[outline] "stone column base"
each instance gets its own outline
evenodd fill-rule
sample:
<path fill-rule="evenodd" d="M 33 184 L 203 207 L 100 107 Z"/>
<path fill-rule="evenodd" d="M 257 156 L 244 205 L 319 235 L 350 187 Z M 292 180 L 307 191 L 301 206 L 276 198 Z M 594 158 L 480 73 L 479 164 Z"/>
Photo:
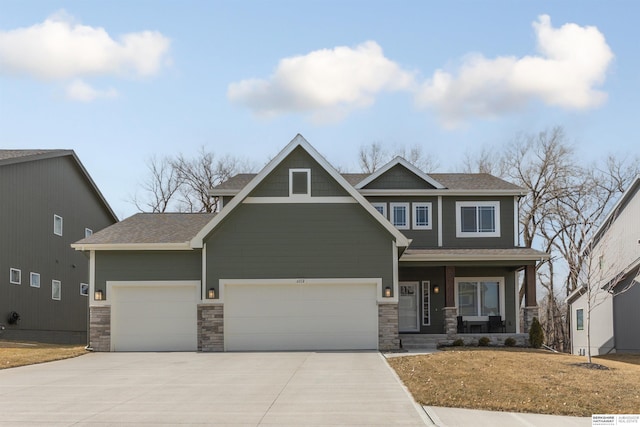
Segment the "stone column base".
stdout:
<path fill-rule="evenodd" d="M 445 332 L 450 339 L 457 334 L 457 318 L 458 312 L 456 307 L 444 307 L 443 310 L 444 314 Z"/>
<path fill-rule="evenodd" d="M 89 346 L 95 351 L 100 352 L 107 352 L 111 351 L 110 344 L 110 324 L 111 306 L 90 306 L 89 342 Z"/>
<path fill-rule="evenodd" d="M 393 350 L 399 349 L 400 343 L 398 328 L 398 303 L 379 303 L 378 306 L 379 320 L 378 318 L 379 326 L 379 340 L 378 347 L 380 351 Z"/>
<path fill-rule="evenodd" d="M 207 352 L 224 352 L 224 329 L 223 304 L 199 304 L 197 308 L 197 329 L 198 351 Z"/>
<path fill-rule="evenodd" d="M 539 319 L 539 306 L 534 306 L 532 307 L 523 307 L 523 317 L 522 315 L 523 322 L 523 333 L 529 333 L 534 316 Z"/>

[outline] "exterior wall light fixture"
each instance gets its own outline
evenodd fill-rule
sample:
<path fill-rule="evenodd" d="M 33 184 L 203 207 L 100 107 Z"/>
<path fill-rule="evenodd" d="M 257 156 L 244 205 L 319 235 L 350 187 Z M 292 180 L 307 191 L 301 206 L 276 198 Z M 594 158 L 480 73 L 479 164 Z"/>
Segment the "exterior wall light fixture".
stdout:
<path fill-rule="evenodd" d="M 440 290 L 440 287 L 437 285 L 436 284 L 433 288 L 434 295 L 435 294 L 439 294 Z"/>
<path fill-rule="evenodd" d="M 213 288 L 209 288 L 207 292 L 207 299 L 215 299 L 215 289 Z"/>
<path fill-rule="evenodd" d="M 384 296 L 388 298 L 389 297 L 391 297 L 391 288 L 387 286 L 384 291 Z"/>
<path fill-rule="evenodd" d="M 94 300 L 99 301 L 105 300 L 104 299 L 104 294 L 102 290 L 96 290 L 94 293 Z"/>

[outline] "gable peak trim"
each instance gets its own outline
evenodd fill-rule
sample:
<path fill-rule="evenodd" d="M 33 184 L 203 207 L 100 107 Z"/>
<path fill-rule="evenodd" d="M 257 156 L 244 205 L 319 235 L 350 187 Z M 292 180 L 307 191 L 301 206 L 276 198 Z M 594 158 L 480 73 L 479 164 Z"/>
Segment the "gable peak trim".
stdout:
<path fill-rule="evenodd" d="M 364 188 L 364 187 L 383 175 L 395 166 L 399 164 L 417 176 L 437 189 L 445 189 L 446 187 L 430 176 L 426 173 L 422 171 L 402 157 L 397 155 L 396 157 L 371 174 L 354 187 L 359 190 Z"/>

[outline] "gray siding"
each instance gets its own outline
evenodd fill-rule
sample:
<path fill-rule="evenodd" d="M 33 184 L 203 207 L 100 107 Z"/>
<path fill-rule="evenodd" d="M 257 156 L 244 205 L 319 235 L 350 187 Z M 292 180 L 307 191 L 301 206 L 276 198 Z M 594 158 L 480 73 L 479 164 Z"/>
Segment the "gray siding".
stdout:
<path fill-rule="evenodd" d="M 631 352 L 636 353 L 640 352 L 640 330 L 637 325 L 640 325 L 640 310 L 637 309 L 640 307 L 640 283 L 636 283 L 629 290 L 614 297 L 613 304 L 613 308 L 615 345 L 616 351 L 626 353 Z M 627 283 L 622 283 L 620 286 L 624 287 Z"/>
<path fill-rule="evenodd" d="M 343 188 L 302 148 L 298 147 L 291 152 L 252 192 L 250 196 L 257 197 L 285 197 L 289 196 L 289 169 L 294 168 L 311 168 L 311 195 L 316 197 L 337 196 L 349 196 L 348 192 Z"/>
<path fill-rule="evenodd" d="M 367 189 L 431 189 L 436 188 L 401 165 L 394 166 L 382 175 L 364 187 Z"/>
<path fill-rule="evenodd" d="M 366 277 L 383 278 L 383 286 L 391 286 L 393 278 L 392 237 L 375 219 L 358 204 L 242 204 L 205 239 L 207 262 L 207 287 L 218 287 L 218 279 L 307 278 L 351 278 Z"/>
<path fill-rule="evenodd" d="M 514 201 L 513 197 L 442 197 L 442 216 L 448 220 L 443 222 L 443 247 L 456 248 L 509 248 L 514 247 Z M 460 238 L 456 237 L 456 219 L 457 221 L 456 204 L 459 201 L 500 201 L 500 224 L 501 232 L 500 237 L 474 238 Z"/>
<path fill-rule="evenodd" d="M 202 257 L 200 249 L 191 251 L 102 251 L 96 252 L 96 281 L 95 286 L 96 290 L 103 290 L 108 300 L 106 293 L 106 281 L 148 281 L 161 280 L 165 281 L 176 280 L 201 280 L 202 272 Z"/>
<path fill-rule="evenodd" d="M 413 211 L 411 203 L 418 202 L 428 202 L 432 204 L 432 226 L 431 230 L 415 230 L 411 229 L 405 230 L 400 230 L 407 238 L 412 239 L 411 249 L 424 248 L 434 248 L 438 246 L 438 223 L 440 220 L 437 215 L 438 209 L 438 197 L 394 197 L 388 196 L 386 197 L 377 196 L 366 198 L 371 203 L 386 203 L 387 207 L 387 219 L 390 219 L 390 203 L 410 203 L 409 210 L 409 217 L 411 227 L 413 223 Z"/>
<path fill-rule="evenodd" d="M 70 336 L 83 338 L 87 325 L 87 296 L 80 296 L 80 283 L 88 283 L 88 257 L 71 248 L 70 244 L 84 237 L 86 227 L 96 232 L 115 222 L 71 156 L 63 156 L 46 159 L 0 166 L 0 225 L 1 229 L 0 248 L 0 323 L 6 323 L 8 312 L 15 311 L 22 317 L 17 325 L 6 325 L 14 337 L 41 337 L 44 341 L 51 330 L 51 339 L 68 332 Z M 22 284 L 15 285 L 9 283 L 9 268 L 19 268 L 22 273 Z M 53 235 L 53 214 L 63 217 L 63 236 Z M 61 300 L 51 300 L 51 280 L 61 280 Z M 30 272 L 40 273 L 40 288 L 30 287 Z"/>

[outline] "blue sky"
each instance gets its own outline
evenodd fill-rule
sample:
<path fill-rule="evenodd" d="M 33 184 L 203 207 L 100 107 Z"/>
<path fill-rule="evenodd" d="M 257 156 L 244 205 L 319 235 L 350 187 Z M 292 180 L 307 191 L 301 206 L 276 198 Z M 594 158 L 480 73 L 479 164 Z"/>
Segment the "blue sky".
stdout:
<path fill-rule="evenodd" d="M 640 91 L 640 33 L 634 20 L 640 13 L 638 2 L 566 1 L 453 1 L 449 2 L 305 1 L 133 1 L 3 1 L 0 13 L 0 148 L 73 148 L 121 219 L 134 213 L 135 207 L 126 201 L 146 175 L 145 162 L 151 155 L 195 154 L 201 145 L 219 155 L 230 154 L 245 157 L 260 167 L 299 132 L 335 165 L 356 172 L 358 147 L 377 141 L 389 147 L 417 145 L 440 160 L 439 172 L 457 171 L 464 153 L 477 151 L 484 145 L 502 146 L 520 132 L 537 132 L 559 124 L 588 163 L 609 153 L 638 156 L 637 95 Z"/>

